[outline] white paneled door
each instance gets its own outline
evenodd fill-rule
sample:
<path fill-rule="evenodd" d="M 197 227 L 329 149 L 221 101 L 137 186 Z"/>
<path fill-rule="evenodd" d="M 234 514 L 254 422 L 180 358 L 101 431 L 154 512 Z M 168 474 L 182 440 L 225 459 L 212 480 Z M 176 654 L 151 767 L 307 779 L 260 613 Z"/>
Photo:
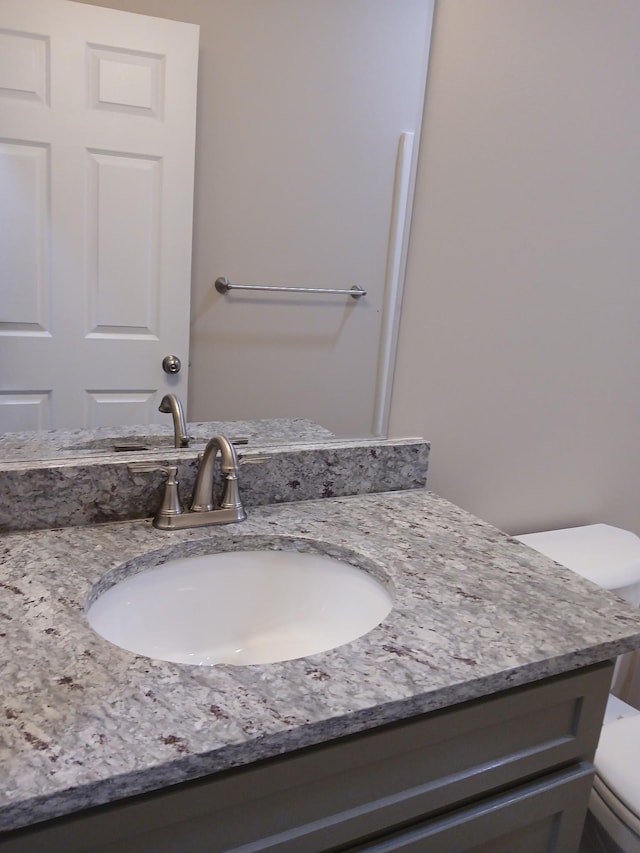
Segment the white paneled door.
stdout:
<path fill-rule="evenodd" d="M 166 418 L 156 412 L 161 395 L 173 390 L 186 402 L 187 391 L 198 27 L 61 0 L 0 0 L 0 432 L 13 430 L 146 423 Z M 167 375 L 162 369 L 163 356 L 172 354 L 182 360 L 181 372 Z"/>

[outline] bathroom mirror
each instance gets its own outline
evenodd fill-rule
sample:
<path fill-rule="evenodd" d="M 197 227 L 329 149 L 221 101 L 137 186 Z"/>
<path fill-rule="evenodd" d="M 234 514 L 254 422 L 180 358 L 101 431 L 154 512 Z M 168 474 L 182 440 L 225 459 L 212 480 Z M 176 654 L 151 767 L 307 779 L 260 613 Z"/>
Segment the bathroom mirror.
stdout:
<path fill-rule="evenodd" d="M 191 422 L 299 418 L 339 435 L 368 435 L 384 432 L 384 412 L 388 401 L 426 76 L 433 0 L 331 0 L 321 3 L 296 0 L 211 0 L 206 4 L 191 0 L 175 4 L 164 0 L 87 0 L 82 4 L 161 18 L 177 18 L 200 27 L 193 239 L 190 282 L 175 280 L 171 288 L 191 305 L 189 353 L 179 352 L 188 384 L 188 417 Z M 365 298 L 277 293 L 217 293 L 212 284 L 221 275 L 236 283 L 348 289 L 356 284 L 368 290 Z M 169 431 L 171 418 L 152 405 L 138 423 L 154 423 Z M 65 428 L 98 425 L 101 421 L 81 419 Z M 104 377 L 96 377 L 91 391 L 102 388 Z"/>

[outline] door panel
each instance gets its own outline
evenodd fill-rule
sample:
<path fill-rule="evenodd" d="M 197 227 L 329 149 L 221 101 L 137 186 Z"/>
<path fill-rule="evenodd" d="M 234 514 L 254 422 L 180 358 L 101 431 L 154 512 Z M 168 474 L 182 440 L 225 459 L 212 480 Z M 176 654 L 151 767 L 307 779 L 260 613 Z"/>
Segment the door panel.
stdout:
<path fill-rule="evenodd" d="M 87 391 L 86 398 L 86 419 L 89 427 L 102 426 L 117 426 L 123 424 L 141 424 L 150 423 L 154 421 L 155 397 L 154 391 L 138 391 L 128 390 L 121 392 L 95 392 Z"/>
<path fill-rule="evenodd" d="M 60 0 L 2 0 L 0 8 L 0 431 L 37 428 L 92 426 L 159 421 L 163 417 L 156 410 L 161 396 L 171 389 L 187 401 L 191 248 L 198 27 Z M 181 373 L 170 377 L 162 371 L 162 357 L 175 352 L 185 365 Z"/>
<path fill-rule="evenodd" d="M 48 146 L 16 142 L 2 142 L 0 146 L 0 199 L 20 198 L 20 204 L 10 206 L 0 204 L 0 256 L 2 260 L 2 319 L 0 323 L 0 334 L 9 335 L 34 334 L 48 334 L 49 275 L 48 268 L 50 259 L 47 238 L 48 187 L 50 180 L 50 160 Z"/>
<path fill-rule="evenodd" d="M 135 335 L 157 339 L 160 278 L 161 172 L 162 164 L 159 158 L 134 157 L 90 150 L 87 154 L 87 184 L 86 223 L 87 269 L 86 278 L 89 318 L 87 335 L 91 337 L 109 335 L 120 337 Z"/>

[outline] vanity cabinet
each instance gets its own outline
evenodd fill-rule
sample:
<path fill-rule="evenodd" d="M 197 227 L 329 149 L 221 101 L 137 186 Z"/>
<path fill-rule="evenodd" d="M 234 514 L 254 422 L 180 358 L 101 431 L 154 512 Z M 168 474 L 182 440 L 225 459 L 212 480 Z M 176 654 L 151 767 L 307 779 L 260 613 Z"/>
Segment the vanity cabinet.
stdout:
<path fill-rule="evenodd" d="M 1 853 L 71 853 L 91 851 L 113 853 L 216 853 L 220 851 L 295 853 L 342 851 L 457 853 L 468 850 L 490 853 L 535 853 L 545 851 L 577 852 L 593 774 L 593 761 L 612 673 L 612 663 L 604 663 L 370 730 L 271 759 L 6 835 L 0 843 Z"/>

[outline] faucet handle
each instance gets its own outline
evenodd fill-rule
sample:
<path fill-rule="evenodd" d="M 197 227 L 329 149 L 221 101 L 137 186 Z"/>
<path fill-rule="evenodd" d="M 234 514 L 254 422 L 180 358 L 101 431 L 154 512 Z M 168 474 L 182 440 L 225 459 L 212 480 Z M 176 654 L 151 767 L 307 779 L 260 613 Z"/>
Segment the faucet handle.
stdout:
<path fill-rule="evenodd" d="M 129 463 L 127 467 L 131 473 L 150 473 L 158 471 L 168 473 L 168 467 L 152 462 L 147 462 L 137 461 Z"/>
<path fill-rule="evenodd" d="M 167 475 L 163 497 L 162 501 L 153 520 L 153 526 L 171 530 L 171 520 L 183 513 L 179 492 L 179 481 L 177 477 L 177 465 L 162 466 L 149 462 L 132 462 L 128 467 L 132 473 L 149 473 L 160 471 Z"/>
<path fill-rule="evenodd" d="M 177 478 L 177 466 L 171 465 L 161 470 L 166 471 L 167 477 L 165 484 L 165 488 L 162 502 L 157 512 L 153 522 L 154 526 L 158 526 L 158 522 L 170 519 L 183 513 L 179 495 L 179 481 Z"/>
<path fill-rule="evenodd" d="M 173 465 L 164 465 L 151 461 L 147 462 L 143 461 L 137 461 L 133 462 L 130 462 L 127 467 L 132 474 L 161 472 L 167 475 L 172 471 L 177 472 L 177 466 Z"/>

